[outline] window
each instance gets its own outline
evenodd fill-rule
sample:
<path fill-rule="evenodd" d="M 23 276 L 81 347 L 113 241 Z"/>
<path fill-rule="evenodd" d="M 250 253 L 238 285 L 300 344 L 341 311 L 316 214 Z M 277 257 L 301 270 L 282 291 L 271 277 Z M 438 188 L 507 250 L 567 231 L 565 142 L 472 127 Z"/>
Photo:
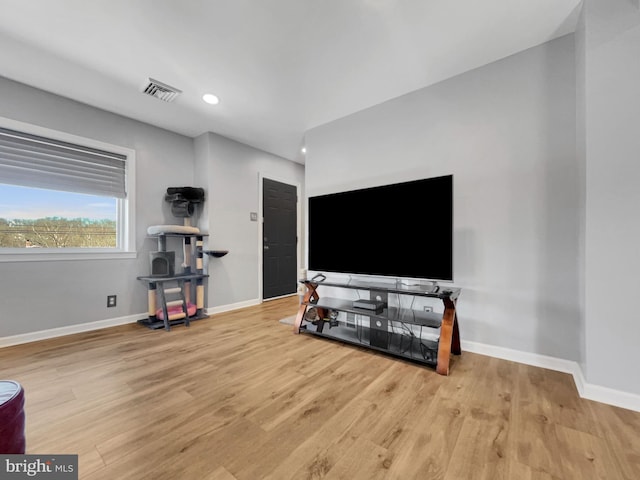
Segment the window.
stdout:
<path fill-rule="evenodd" d="M 92 256 L 103 258 L 126 256 L 135 256 L 133 222 L 133 182 L 135 154 L 132 150 L 70 135 L 5 119 L 0 119 L 0 260 L 27 260 L 85 258 Z"/>

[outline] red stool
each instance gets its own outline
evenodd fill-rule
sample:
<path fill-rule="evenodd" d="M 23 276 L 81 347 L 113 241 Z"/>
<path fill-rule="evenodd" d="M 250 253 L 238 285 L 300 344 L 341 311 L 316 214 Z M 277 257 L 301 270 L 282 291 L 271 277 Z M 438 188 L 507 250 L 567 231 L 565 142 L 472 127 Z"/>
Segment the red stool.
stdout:
<path fill-rule="evenodd" d="M 22 386 L 18 382 L 7 380 L 0 380 L 0 454 L 24 454 L 26 446 L 25 434 L 24 393 Z"/>

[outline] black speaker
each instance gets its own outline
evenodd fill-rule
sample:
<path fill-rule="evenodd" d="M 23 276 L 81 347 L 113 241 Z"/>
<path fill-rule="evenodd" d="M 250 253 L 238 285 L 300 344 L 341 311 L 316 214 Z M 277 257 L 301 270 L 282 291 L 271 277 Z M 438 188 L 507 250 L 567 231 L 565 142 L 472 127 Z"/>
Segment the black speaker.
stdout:
<path fill-rule="evenodd" d="M 390 337 L 388 329 L 388 320 L 380 318 L 370 318 L 370 345 L 379 348 L 388 349 Z"/>

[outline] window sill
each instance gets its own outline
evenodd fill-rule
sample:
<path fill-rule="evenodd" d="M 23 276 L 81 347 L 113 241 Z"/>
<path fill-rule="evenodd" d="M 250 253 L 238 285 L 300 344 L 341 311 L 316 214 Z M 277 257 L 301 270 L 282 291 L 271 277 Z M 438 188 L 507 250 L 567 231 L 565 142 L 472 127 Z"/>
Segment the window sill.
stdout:
<path fill-rule="evenodd" d="M 29 249 L 29 251 L 22 251 L 0 252 L 0 263 L 6 262 L 57 261 L 97 260 L 130 259 L 135 259 L 137 256 L 137 252 L 110 251 L 85 251 L 75 250 L 62 252 L 53 250 L 45 250 L 33 251 L 34 249 Z"/>

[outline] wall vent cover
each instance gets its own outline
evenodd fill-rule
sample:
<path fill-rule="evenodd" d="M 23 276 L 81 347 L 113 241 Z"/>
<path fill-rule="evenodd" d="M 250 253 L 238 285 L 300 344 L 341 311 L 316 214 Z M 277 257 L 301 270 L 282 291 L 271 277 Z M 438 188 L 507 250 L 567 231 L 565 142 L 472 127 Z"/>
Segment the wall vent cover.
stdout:
<path fill-rule="evenodd" d="M 182 93 L 182 91 L 157 80 L 149 78 L 149 82 L 143 90 L 143 93 L 154 97 L 166 102 L 172 102 L 176 97 Z"/>

